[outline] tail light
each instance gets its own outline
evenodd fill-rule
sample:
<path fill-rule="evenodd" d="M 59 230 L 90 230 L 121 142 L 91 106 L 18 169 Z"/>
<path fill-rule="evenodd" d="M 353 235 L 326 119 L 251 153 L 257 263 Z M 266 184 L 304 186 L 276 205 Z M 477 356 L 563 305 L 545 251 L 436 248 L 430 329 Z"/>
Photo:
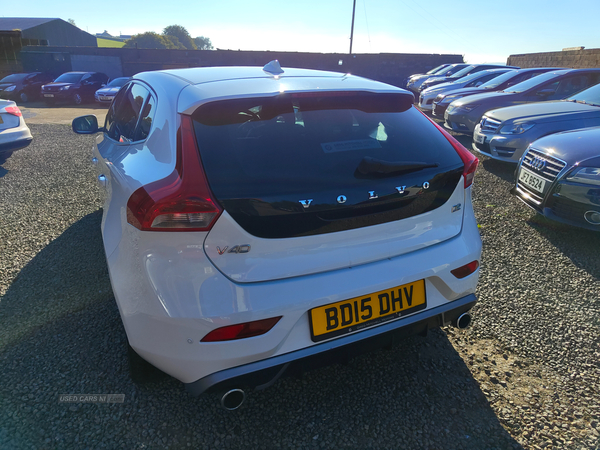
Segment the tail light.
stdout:
<path fill-rule="evenodd" d="M 267 333 L 280 320 L 282 316 L 277 317 L 227 326 L 215 329 L 202 338 L 201 342 L 212 342 L 236 340 L 261 335 Z"/>
<path fill-rule="evenodd" d="M 19 117 L 23 116 L 22 115 L 22 113 L 18 106 L 6 106 L 4 109 L 6 113 Z"/>
<path fill-rule="evenodd" d="M 132 194 L 127 203 L 127 219 L 130 224 L 143 231 L 209 231 L 223 210 L 212 196 L 201 161 L 193 126 L 192 120 L 190 116 L 181 115 L 177 139 L 176 163 L 174 171 L 165 178 L 141 187 Z"/>
<path fill-rule="evenodd" d="M 456 278 L 461 279 L 466 277 L 471 274 L 475 272 L 479 266 L 479 260 L 475 260 L 465 265 L 455 269 L 451 270 L 451 272 Z"/>
<path fill-rule="evenodd" d="M 470 186 L 473 182 L 474 177 L 479 161 L 474 155 L 470 152 L 459 142 L 442 127 L 422 112 L 419 110 L 430 122 L 436 126 L 439 131 L 443 134 L 456 151 L 463 162 L 464 166 L 463 174 L 464 180 L 464 187 L 466 188 Z"/>

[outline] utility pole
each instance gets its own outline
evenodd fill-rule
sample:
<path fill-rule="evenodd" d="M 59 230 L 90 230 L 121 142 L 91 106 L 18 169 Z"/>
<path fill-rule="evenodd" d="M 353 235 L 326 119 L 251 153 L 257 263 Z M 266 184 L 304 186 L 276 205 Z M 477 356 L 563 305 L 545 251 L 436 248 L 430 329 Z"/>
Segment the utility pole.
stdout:
<path fill-rule="evenodd" d="M 350 45 L 349 54 L 352 54 L 353 33 L 354 26 L 355 12 L 356 0 L 353 1 L 352 21 L 351 28 Z"/>

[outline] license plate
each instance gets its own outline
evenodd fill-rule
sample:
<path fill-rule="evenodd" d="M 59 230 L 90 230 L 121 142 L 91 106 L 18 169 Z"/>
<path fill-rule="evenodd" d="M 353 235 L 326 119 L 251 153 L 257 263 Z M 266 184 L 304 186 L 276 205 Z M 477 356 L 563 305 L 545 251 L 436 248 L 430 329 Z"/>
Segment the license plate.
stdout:
<path fill-rule="evenodd" d="M 103 101 L 111 101 L 112 99 L 111 97 L 101 96 L 98 98 Z"/>
<path fill-rule="evenodd" d="M 44 97 L 54 97 L 54 94 L 44 94 Z"/>
<path fill-rule="evenodd" d="M 546 181 L 542 178 L 523 168 L 521 168 L 519 175 L 519 181 L 529 188 L 534 190 L 540 193 L 543 193 Z"/>
<path fill-rule="evenodd" d="M 474 134 L 474 141 L 479 144 L 484 144 L 485 140 L 485 135 L 478 134 Z"/>
<path fill-rule="evenodd" d="M 425 280 L 420 280 L 415 282 L 370 294 L 315 308 L 309 311 L 311 334 L 311 339 L 316 342 L 345 334 L 385 322 L 426 308 Z"/>

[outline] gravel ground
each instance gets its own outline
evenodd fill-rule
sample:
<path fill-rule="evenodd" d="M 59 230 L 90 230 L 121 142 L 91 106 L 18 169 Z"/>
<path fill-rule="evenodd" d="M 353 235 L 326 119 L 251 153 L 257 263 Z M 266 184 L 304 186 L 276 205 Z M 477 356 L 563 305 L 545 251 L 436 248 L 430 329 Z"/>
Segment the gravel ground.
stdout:
<path fill-rule="evenodd" d="M 354 358 L 347 365 L 326 367 L 297 378 L 284 379 L 265 391 L 250 393 L 247 403 L 236 412 L 221 411 L 215 396 L 189 397 L 173 378 L 138 388 L 129 381 L 125 349 L 126 339 L 111 291 L 100 236 L 101 205 L 89 162 L 92 137 L 73 135 L 68 125 L 30 125 L 35 141 L 0 165 L 0 449 L 306 448 L 506 449 L 533 448 L 599 449 L 600 395 L 599 348 L 600 235 L 555 224 L 537 216 L 508 193 L 513 167 L 484 160 L 474 181 L 474 201 L 484 245 L 480 283 L 473 327 L 463 331 L 449 328 L 406 340 L 392 349 Z M 101 393 L 125 394 L 123 404 L 58 403 L 59 394 L 97 394 Z"/>

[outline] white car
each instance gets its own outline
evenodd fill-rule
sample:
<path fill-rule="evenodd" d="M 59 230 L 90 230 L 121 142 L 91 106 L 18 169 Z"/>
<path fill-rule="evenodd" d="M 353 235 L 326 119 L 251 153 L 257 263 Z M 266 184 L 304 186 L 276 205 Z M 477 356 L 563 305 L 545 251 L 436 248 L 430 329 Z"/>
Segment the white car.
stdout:
<path fill-rule="evenodd" d="M 0 157 L 4 158 L 10 155 L 14 151 L 28 146 L 32 140 L 32 135 L 23 118 L 21 111 L 15 102 L 7 100 L 0 100 Z"/>
<path fill-rule="evenodd" d="M 130 345 L 132 377 L 139 379 L 148 373 L 147 362 L 186 384 L 189 393 L 199 394 L 209 389 L 225 392 L 221 403 L 233 410 L 244 400 L 244 388 L 265 388 L 280 377 L 316 360 L 332 362 L 339 353 L 353 353 L 355 345 L 373 347 L 390 344 L 395 336 L 425 332 L 429 328 L 453 323 L 460 327 L 468 326 L 478 278 L 481 243 L 471 203 L 471 184 L 479 160 L 412 105 L 412 95 L 399 88 L 351 75 L 302 69 L 281 69 L 276 61 L 265 66 L 196 68 L 140 73 L 121 89 L 108 111 L 104 127 L 99 129 L 95 116 L 83 116 L 73 121 L 73 129 L 80 134 L 100 131 L 93 157 L 106 198 L 103 212 L 102 233 L 111 282 Z"/>

